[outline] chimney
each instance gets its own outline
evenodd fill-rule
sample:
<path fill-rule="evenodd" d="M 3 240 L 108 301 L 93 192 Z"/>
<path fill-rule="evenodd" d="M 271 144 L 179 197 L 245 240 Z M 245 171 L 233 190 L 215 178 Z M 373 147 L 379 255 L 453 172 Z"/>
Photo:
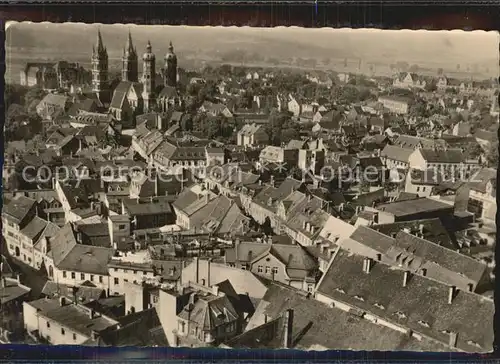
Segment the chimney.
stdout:
<path fill-rule="evenodd" d="M 199 283 L 199 258 L 197 256 L 194 258 L 195 262 L 195 283 Z"/>
<path fill-rule="evenodd" d="M 473 292 L 474 288 L 473 284 L 471 283 L 469 283 L 468 286 L 468 290 L 469 292 Z"/>
<path fill-rule="evenodd" d="M 2 288 L 5 288 L 7 285 L 6 278 L 4 277 L 3 276 L 1 281 L 2 283 Z"/>
<path fill-rule="evenodd" d="M 212 294 L 216 296 L 220 295 L 219 294 L 219 287 L 216 285 L 215 284 L 212 288 Z"/>
<path fill-rule="evenodd" d="M 365 258 L 364 261 L 364 266 L 363 266 L 365 274 L 366 273 L 370 273 L 372 264 L 372 260 L 369 258 Z"/>
<path fill-rule="evenodd" d="M 159 194 L 159 172 L 157 169 L 155 172 L 154 186 L 154 190 L 155 196 L 158 196 Z"/>
<path fill-rule="evenodd" d="M 451 286 L 449 287 L 448 298 L 448 304 L 452 304 L 456 291 L 456 287 L 455 286 Z"/>
<path fill-rule="evenodd" d="M 92 319 L 95 317 L 95 311 L 92 309 L 90 309 L 89 312 L 89 318 Z"/>
<path fill-rule="evenodd" d="M 457 343 L 458 333 L 454 332 L 450 332 L 449 337 L 449 346 L 452 348 L 456 348 Z"/>
<path fill-rule="evenodd" d="M 426 277 L 427 271 L 427 269 L 426 268 L 422 268 L 421 271 L 422 276 L 425 277 Z"/>
<path fill-rule="evenodd" d="M 207 261 L 207 286 L 210 287 L 211 287 L 210 275 L 211 273 L 211 263 L 212 259 L 210 257 Z"/>
<path fill-rule="evenodd" d="M 294 311 L 291 309 L 289 309 L 285 312 L 284 317 L 284 333 L 283 344 L 284 348 L 291 348 L 292 346 L 293 321 Z"/>
<path fill-rule="evenodd" d="M 408 283 L 409 279 L 409 277 L 410 273 L 407 271 L 405 271 L 403 275 L 403 287 L 406 287 Z"/>

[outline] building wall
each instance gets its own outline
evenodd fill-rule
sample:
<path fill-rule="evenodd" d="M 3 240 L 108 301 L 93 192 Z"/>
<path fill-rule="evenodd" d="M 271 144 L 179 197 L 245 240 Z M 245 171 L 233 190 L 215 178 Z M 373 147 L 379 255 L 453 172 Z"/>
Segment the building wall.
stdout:
<path fill-rule="evenodd" d="M 142 269 L 138 267 L 122 267 L 124 268 L 113 267 L 109 266 L 109 290 L 111 295 L 116 294 L 121 295 L 127 293 L 127 287 L 134 283 L 140 283 L 145 278 L 154 278 L 154 273 L 150 270 Z"/>
<path fill-rule="evenodd" d="M 253 273 L 264 277 L 268 279 L 273 279 L 273 268 L 274 270 L 274 280 L 288 285 L 290 279 L 286 271 L 286 267 L 284 264 L 271 254 L 268 253 L 257 261 L 253 262 L 249 270 Z"/>
<path fill-rule="evenodd" d="M 267 287 L 251 272 L 237 268 L 230 267 L 223 264 L 211 263 L 210 267 L 210 283 L 208 277 L 208 261 L 199 259 L 198 274 L 200 285 L 204 279 L 206 286 L 209 283 L 213 285 L 228 279 L 238 295 L 239 294 L 248 294 L 251 298 L 261 299 L 267 291 Z M 186 284 L 189 282 L 196 282 L 196 262 L 192 262 L 182 270 L 182 283 Z"/>
<path fill-rule="evenodd" d="M 23 302 L 23 311 L 25 327 L 28 331 L 33 331 L 38 330 L 39 335 L 47 340 L 51 345 L 80 345 L 89 339 L 89 337 L 71 330 L 67 327 L 60 324 L 51 319 L 45 317 L 37 312 L 37 310 L 27 302 Z M 64 332 L 63 334 L 62 328 Z"/>
<path fill-rule="evenodd" d="M 71 286 L 80 285 L 86 281 L 92 282 L 96 287 L 101 288 L 107 291 L 109 287 L 109 275 L 103 275 L 72 271 L 67 271 L 61 270 L 49 263 L 50 262 L 47 258 L 47 266 L 53 266 L 53 277 L 48 277 L 57 283 L 69 285 Z"/>

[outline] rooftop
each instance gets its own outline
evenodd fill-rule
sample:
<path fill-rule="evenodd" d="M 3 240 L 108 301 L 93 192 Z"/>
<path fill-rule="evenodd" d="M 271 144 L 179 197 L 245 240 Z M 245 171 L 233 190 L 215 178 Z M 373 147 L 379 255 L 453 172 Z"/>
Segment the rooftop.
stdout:
<path fill-rule="evenodd" d="M 456 289 L 450 304 L 449 299 L 450 287 L 429 278 L 411 274 L 405 287 L 403 287 L 404 272 L 381 263 L 373 263 L 368 274 L 362 270 L 364 258 L 341 250 L 337 254 L 317 290 L 321 294 L 371 313 L 389 322 L 425 335 L 446 345 L 450 342 L 450 333 L 457 333 L 457 348 L 469 352 L 488 352 L 492 351 L 493 335 L 493 322 L 494 306 L 493 301 L 476 294 Z"/>
<path fill-rule="evenodd" d="M 448 204 L 438 201 L 434 199 L 426 198 L 419 198 L 410 200 L 398 201 L 390 203 L 385 204 L 381 204 L 377 206 L 377 210 L 392 214 L 396 216 L 401 216 L 412 215 L 420 213 L 427 212 L 443 210 L 449 210 L 454 208 Z"/>

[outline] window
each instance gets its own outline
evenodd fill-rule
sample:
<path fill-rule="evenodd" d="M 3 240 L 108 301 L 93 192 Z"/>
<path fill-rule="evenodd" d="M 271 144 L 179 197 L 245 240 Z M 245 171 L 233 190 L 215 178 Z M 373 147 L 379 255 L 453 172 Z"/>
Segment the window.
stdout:
<path fill-rule="evenodd" d="M 64 328 L 61 328 L 61 334 L 64 335 L 65 335 L 65 331 Z"/>
<path fill-rule="evenodd" d="M 307 289 L 308 292 L 312 292 L 314 287 L 314 285 L 312 284 L 308 284 Z"/>
<path fill-rule="evenodd" d="M 258 272 L 261 273 L 263 272 L 263 266 L 259 265 L 258 268 Z"/>
<path fill-rule="evenodd" d="M 119 278 L 114 278 L 114 284 L 117 285 L 119 284 Z"/>
<path fill-rule="evenodd" d="M 46 323 L 46 327 L 49 328 L 50 328 L 50 323 L 48 320 Z"/>
<path fill-rule="evenodd" d="M 147 272 L 145 271 L 143 271 L 143 275 L 147 275 Z"/>
<path fill-rule="evenodd" d="M 272 271 L 273 274 L 277 274 L 278 272 L 278 267 L 274 267 L 273 266 Z"/>
<path fill-rule="evenodd" d="M 124 279 L 124 282 L 128 282 L 128 279 Z"/>
<path fill-rule="evenodd" d="M 73 333 L 73 340 L 75 340 L 76 342 L 77 338 L 77 337 L 75 333 Z"/>
<path fill-rule="evenodd" d="M 67 272 L 65 271 L 62 272 L 63 278 L 66 278 L 67 276 Z"/>
<path fill-rule="evenodd" d="M 125 230 L 126 226 L 125 224 L 120 224 L 119 226 L 119 230 Z"/>
<path fill-rule="evenodd" d="M 103 277 L 101 276 L 99 276 L 99 283 L 103 283 Z"/>
<path fill-rule="evenodd" d="M 119 270 L 116 268 L 114 268 L 114 271 L 117 272 Z"/>
<path fill-rule="evenodd" d="M 85 280 L 85 274 L 83 273 L 81 273 L 81 280 Z"/>
<path fill-rule="evenodd" d="M 420 191 L 420 187 L 417 187 L 416 190 L 418 193 Z"/>
<path fill-rule="evenodd" d="M 76 278 L 76 276 L 75 272 L 71 272 L 71 278 L 74 279 Z"/>
<path fill-rule="evenodd" d="M 137 274 L 137 271 L 135 270 L 133 270 L 133 274 Z"/>
<path fill-rule="evenodd" d="M 128 270 L 126 269 L 123 270 L 124 273 L 128 273 Z"/>
<path fill-rule="evenodd" d="M 270 273 L 270 268 L 271 267 L 267 266 L 265 268 L 265 273 L 268 274 Z"/>
<path fill-rule="evenodd" d="M 94 279 L 94 275 L 90 275 L 90 281 L 92 281 L 93 283 Z"/>

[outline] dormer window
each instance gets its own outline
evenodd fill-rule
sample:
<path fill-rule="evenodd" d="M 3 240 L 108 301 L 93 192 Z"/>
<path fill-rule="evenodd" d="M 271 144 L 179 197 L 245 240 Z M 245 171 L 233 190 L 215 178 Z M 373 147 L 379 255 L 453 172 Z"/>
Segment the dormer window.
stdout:
<path fill-rule="evenodd" d="M 378 303 L 375 303 L 374 306 L 380 309 L 384 310 L 386 308 L 384 306 Z"/>
<path fill-rule="evenodd" d="M 396 315 L 396 317 L 397 315 L 399 319 L 403 319 L 407 317 L 406 314 L 400 311 L 399 311 L 395 313 Z"/>
<path fill-rule="evenodd" d="M 345 294 L 345 291 L 341 288 L 337 288 L 334 290 L 340 293 Z"/>
<path fill-rule="evenodd" d="M 364 298 L 360 296 L 356 295 L 355 294 L 354 298 L 360 301 L 364 301 Z"/>
<path fill-rule="evenodd" d="M 429 328 L 430 326 L 427 322 L 420 320 L 417 322 L 422 326 Z"/>

